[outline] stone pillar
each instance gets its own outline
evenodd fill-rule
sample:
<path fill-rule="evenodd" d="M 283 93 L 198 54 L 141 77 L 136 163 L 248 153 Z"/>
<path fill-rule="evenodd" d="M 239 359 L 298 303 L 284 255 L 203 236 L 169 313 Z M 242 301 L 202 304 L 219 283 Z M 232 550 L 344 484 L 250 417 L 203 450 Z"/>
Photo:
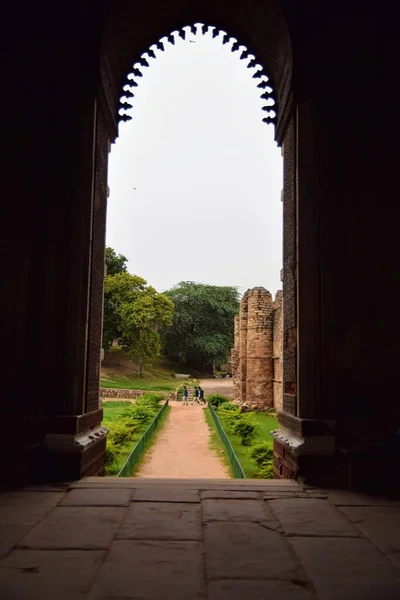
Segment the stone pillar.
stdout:
<path fill-rule="evenodd" d="M 2 256 L 9 265 L 13 260 L 18 267 L 4 281 L 8 303 L 3 312 L 8 350 L 7 381 L 0 400 L 2 417 L 5 423 L 0 441 L 0 465 L 3 485 L 23 485 L 31 482 L 75 479 L 87 474 L 101 474 L 104 470 L 105 429 L 101 427 L 102 414 L 98 400 L 88 405 L 88 357 L 93 336 L 89 323 L 94 315 L 90 300 L 93 277 L 93 231 L 97 214 L 95 196 L 95 170 L 98 114 L 97 95 L 97 53 L 101 36 L 100 28 L 88 9 L 60 22 L 57 31 L 57 45 L 48 33 L 45 16 L 35 19 L 35 38 L 42 42 L 35 45 L 23 29 L 11 37 L 3 76 L 11 88 L 21 91 L 2 113 L 9 115 L 2 132 L 10 142 L 2 183 L 8 209 L 0 221 L 1 237 L 10 256 Z M 36 69 L 25 69 L 28 54 Z M 82 51 L 83 31 L 87 53 Z M 100 349 L 96 341 L 97 361 L 100 357 Z M 23 89 L 19 84 L 24 70 Z M 31 111 L 23 110 L 26 102 Z M 52 102 L 42 102 L 47 96 Z"/>
<path fill-rule="evenodd" d="M 240 399 L 240 326 L 239 315 L 235 315 L 234 320 L 234 346 L 231 352 L 231 362 L 233 385 L 233 399 L 239 401 Z"/>
<path fill-rule="evenodd" d="M 246 291 L 240 303 L 239 322 L 239 333 L 240 337 L 239 356 L 240 382 L 239 399 L 242 404 L 246 401 L 247 363 L 247 336 L 248 314 L 248 295 L 249 291 Z"/>
<path fill-rule="evenodd" d="M 274 302 L 273 319 L 273 392 L 274 408 L 278 411 L 282 410 L 282 342 L 283 296 L 282 291 L 277 291 Z"/>
<path fill-rule="evenodd" d="M 271 294 L 262 287 L 249 290 L 248 295 L 247 330 L 247 359 L 246 382 L 246 401 L 250 407 L 269 408 L 273 407 L 273 388 L 272 384 L 273 374 L 273 362 L 272 358 L 273 342 L 272 336 L 273 330 L 273 303 Z"/>

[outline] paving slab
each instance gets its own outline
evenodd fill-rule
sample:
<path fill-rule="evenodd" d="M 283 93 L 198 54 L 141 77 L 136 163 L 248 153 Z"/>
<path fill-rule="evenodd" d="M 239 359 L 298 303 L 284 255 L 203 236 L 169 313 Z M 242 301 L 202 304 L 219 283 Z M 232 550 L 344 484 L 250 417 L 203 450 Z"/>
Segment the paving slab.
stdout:
<path fill-rule="evenodd" d="M 192 503 L 180 503 L 134 502 L 131 505 L 118 530 L 117 539 L 164 540 L 200 540 L 202 536 L 200 505 Z"/>
<path fill-rule="evenodd" d="M 128 506 L 131 500 L 132 500 L 133 490 L 129 489 L 100 489 L 96 490 L 92 489 L 73 489 L 63 498 L 59 504 L 61 506 Z"/>
<path fill-rule="evenodd" d="M 304 582 L 294 583 L 293 582 L 260 580 L 223 580 L 211 582 L 208 587 L 208 600 L 266 600 L 273 597 L 277 600 L 317 600 L 316 595 L 305 586 Z"/>
<path fill-rule="evenodd" d="M 326 490 L 327 494 L 330 501 L 334 504 L 340 506 L 371 506 L 392 505 L 396 505 L 400 506 L 400 497 L 395 498 L 391 498 L 367 495 L 343 490 Z"/>
<path fill-rule="evenodd" d="M 400 508 L 393 506 L 364 506 L 340 507 L 340 509 L 350 521 L 354 523 L 358 529 L 362 531 L 374 544 L 380 548 L 383 553 L 390 554 L 400 554 Z"/>
<path fill-rule="evenodd" d="M 106 549 L 110 546 L 122 519 L 127 509 L 120 507 L 57 507 L 35 527 L 20 541 L 19 546 L 26 548 L 49 549 Z"/>
<path fill-rule="evenodd" d="M 119 540 L 114 542 L 104 564 L 100 569 L 87 600 L 124 599 L 147 600 L 205 600 L 205 591 L 204 572 L 201 543 L 193 541 L 143 541 Z"/>
<path fill-rule="evenodd" d="M 295 498 L 289 499 L 272 500 L 268 503 L 277 519 L 281 524 L 286 535 L 340 536 L 352 536 L 356 537 L 361 535 L 352 524 L 351 525 L 340 511 L 325 500 L 317 499 L 312 499 Z"/>
<path fill-rule="evenodd" d="M 278 525 L 268 508 L 267 505 L 259 500 L 245 499 L 206 499 L 202 501 L 203 520 L 206 522 L 211 521 L 250 521 L 259 522 L 268 520 Z"/>
<path fill-rule="evenodd" d="M 0 561 L 0 587 L 2 600 L 84 600 L 89 592 L 93 579 L 105 556 L 105 552 L 97 551 L 79 551 L 75 550 L 59 551 L 15 550 L 6 558 Z"/>
<path fill-rule="evenodd" d="M 195 503 L 200 502 L 200 495 L 198 491 L 194 489 L 176 488 L 175 486 L 171 487 L 158 487 L 138 488 L 134 490 L 133 501 L 148 502 L 162 502 Z"/>
<path fill-rule="evenodd" d="M 0 541 L 0 558 L 6 556 L 29 532 L 42 519 L 52 510 L 63 497 L 64 493 L 28 492 L 22 492 L 12 492 L 0 494 L 0 526 L 1 530 Z"/>
<path fill-rule="evenodd" d="M 233 523 L 225 522 L 213 522 L 205 524 L 204 537 L 207 575 L 210 580 L 221 579 L 270 579 L 303 581 L 305 577 L 295 558 L 282 535 L 260 524 L 250 522 L 246 523 L 240 522 Z"/>
<path fill-rule="evenodd" d="M 400 596 L 400 571 L 367 540 L 359 538 L 328 538 L 292 537 L 290 541 L 307 574 L 314 584 L 318 597 L 325 600 L 398 600 Z"/>
<path fill-rule="evenodd" d="M 6 524 L 12 521 L 17 522 L 21 525 L 25 525 L 32 526 L 49 513 L 51 509 L 57 505 L 60 500 L 64 497 L 64 493 L 58 492 L 30 492 L 23 491 L 19 492 L 0 493 L 0 524 Z"/>

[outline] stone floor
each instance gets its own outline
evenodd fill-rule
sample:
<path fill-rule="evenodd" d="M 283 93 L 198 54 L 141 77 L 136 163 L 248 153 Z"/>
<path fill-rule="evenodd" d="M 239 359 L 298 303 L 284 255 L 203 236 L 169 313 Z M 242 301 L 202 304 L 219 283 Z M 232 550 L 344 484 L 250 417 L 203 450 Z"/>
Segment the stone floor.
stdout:
<path fill-rule="evenodd" d="M 90 478 L 70 485 L 32 488 L 0 495 L 0 595 L 3 600 L 84 600 L 264 600 L 270 597 L 285 600 L 400 600 L 400 500 L 369 497 L 341 491 L 325 491 L 302 487 L 291 481 L 221 480 L 167 480 Z"/>

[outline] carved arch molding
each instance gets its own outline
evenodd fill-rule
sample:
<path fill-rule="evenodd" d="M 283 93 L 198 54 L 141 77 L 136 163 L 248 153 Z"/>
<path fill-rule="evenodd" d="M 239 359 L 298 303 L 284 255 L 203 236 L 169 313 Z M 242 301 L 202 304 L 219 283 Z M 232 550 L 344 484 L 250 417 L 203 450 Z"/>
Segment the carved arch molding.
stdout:
<path fill-rule="evenodd" d="M 110 140 L 114 141 L 117 136 L 118 120 L 127 118 L 120 109 L 129 107 L 129 99 L 121 101 L 121 96 L 131 97 L 129 86 L 136 86 L 153 53 L 152 47 L 161 50 L 169 43 L 173 44 L 175 35 L 184 38 L 189 31 L 195 32 L 195 24 L 201 25 L 200 30 L 204 33 L 211 31 L 213 37 L 221 36 L 223 43 L 232 42 L 231 50 L 238 53 L 241 59 L 251 59 L 247 66 L 260 68 L 254 76 L 263 92 L 262 97 L 275 103 L 265 107 L 267 114 L 263 120 L 267 123 L 272 122 L 275 126 L 275 136 L 278 143 L 282 144 L 292 110 L 291 78 L 292 74 L 292 58 L 291 45 L 287 26 L 279 0 L 269 0 L 262 2 L 251 0 L 245 4 L 226 0 L 177 0 L 170 4 L 162 0 L 145 1 L 115 0 L 108 15 L 103 38 L 101 64 L 101 84 L 99 92 L 99 103 L 104 113 Z"/>

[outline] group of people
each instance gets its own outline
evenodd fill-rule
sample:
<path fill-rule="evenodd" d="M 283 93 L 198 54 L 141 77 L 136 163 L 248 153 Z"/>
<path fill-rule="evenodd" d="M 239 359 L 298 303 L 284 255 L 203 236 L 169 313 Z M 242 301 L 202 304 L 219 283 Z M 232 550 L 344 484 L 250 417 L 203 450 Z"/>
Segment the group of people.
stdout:
<path fill-rule="evenodd" d="M 192 404 L 206 404 L 203 387 L 202 389 L 201 386 L 195 386 L 194 389 L 194 394 Z M 188 405 L 189 392 L 187 387 L 183 385 L 183 403 L 184 405 Z"/>

